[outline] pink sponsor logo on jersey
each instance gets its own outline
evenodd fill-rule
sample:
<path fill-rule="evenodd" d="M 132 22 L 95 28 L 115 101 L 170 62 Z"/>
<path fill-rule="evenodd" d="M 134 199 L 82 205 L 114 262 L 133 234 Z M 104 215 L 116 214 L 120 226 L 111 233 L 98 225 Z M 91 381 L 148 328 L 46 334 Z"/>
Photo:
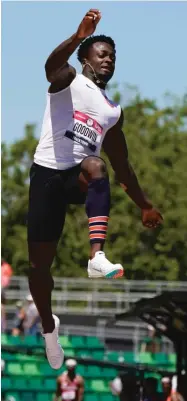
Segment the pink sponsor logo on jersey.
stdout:
<path fill-rule="evenodd" d="M 99 123 L 94 119 L 87 115 L 83 113 L 78 111 L 74 111 L 73 115 L 73 119 L 74 118 L 86 124 L 87 126 L 96 130 L 98 134 L 102 135 L 103 129 Z"/>

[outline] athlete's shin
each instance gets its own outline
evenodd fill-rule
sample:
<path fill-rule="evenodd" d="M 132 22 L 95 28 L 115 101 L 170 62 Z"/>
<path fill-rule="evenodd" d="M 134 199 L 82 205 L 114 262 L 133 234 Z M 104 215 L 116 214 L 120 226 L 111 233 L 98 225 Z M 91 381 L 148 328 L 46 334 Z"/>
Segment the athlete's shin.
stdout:
<path fill-rule="evenodd" d="M 50 272 L 49 268 L 39 268 L 30 266 L 29 271 L 29 287 L 30 291 L 39 313 L 41 320 L 43 328 L 43 333 L 51 333 L 54 329 L 54 321 L 52 316 L 51 301 L 51 295 L 54 285 L 53 279 Z"/>
<path fill-rule="evenodd" d="M 88 218 L 89 226 L 89 234 L 91 249 L 90 258 L 94 257 L 96 252 L 103 249 L 107 233 L 108 224 L 110 208 L 110 186 L 108 176 L 107 177 L 94 179 L 91 180 L 88 185 L 88 190 L 86 202 L 86 210 Z"/>

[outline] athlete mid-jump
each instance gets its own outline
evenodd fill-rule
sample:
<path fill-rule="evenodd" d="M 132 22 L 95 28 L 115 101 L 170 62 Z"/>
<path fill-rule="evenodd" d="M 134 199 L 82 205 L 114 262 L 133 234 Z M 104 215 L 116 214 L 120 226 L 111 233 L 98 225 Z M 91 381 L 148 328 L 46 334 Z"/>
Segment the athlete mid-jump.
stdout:
<path fill-rule="evenodd" d="M 144 226 L 153 228 L 162 222 L 162 218 L 159 212 L 146 197 L 139 184 L 136 176 L 128 159 L 128 151 L 124 135 L 122 131 L 123 119 L 123 114 L 120 106 L 109 100 L 105 92 L 105 86 L 113 75 L 115 67 L 116 53 L 114 40 L 104 35 L 92 36 L 101 18 L 99 10 L 91 9 L 84 17 L 75 34 L 61 44 L 54 50 L 46 61 L 45 68 L 47 78 L 50 83 L 40 140 L 34 156 L 34 162 L 31 168 L 30 175 L 29 207 L 28 220 L 28 244 L 30 265 L 29 276 L 29 282 L 30 290 L 40 315 L 42 323 L 48 359 L 53 368 L 59 368 L 63 361 L 63 352 L 58 342 L 58 335 L 59 319 L 51 313 L 51 295 L 53 287 L 53 281 L 50 270 L 56 251 L 57 244 L 63 229 L 67 205 L 71 203 L 78 204 L 85 203 L 88 220 L 90 243 L 90 254 L 88 264 L 88 276 L 93 278 L 98 277 L 114 278 L 123 276 L 123 267 L 119 264 L 114 264 L 108 261 L 103 251 L 104 243 L 106 239 L 110 208 L 110 188 L 108 175 L 105 162 L 99 157 L 102 146 L 122 187 L 131 198 L 142 211 L 142 221 Z M 69 58 L 78 47 L 78 59 L 82 66 L 82 74 L 77 74 L 75 69 L 67 63 Z"/>

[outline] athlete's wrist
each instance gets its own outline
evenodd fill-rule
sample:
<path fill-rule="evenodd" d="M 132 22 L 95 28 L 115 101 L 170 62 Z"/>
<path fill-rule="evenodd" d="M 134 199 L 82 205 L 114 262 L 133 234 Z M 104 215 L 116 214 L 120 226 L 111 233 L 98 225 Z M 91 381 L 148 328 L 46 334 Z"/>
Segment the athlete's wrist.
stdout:
<path fill-rule="evenodd" d="M 153 208 L 153 205 L 149 200 L 145 199 L 144 203 L 142 205 L 141 210 L 149 210 Z"/>
<path fill-rule="evenodd" d="M 80 41 L 80 43 L 85 39 L 86 39 L 87 36 L 82 36 L 78 31 L 73 35 L 75 36 L 75 40 Z"/>
<path fill-rule="evenodd" d="M 139 190 L 141 191 L 134 192 L 128 191 L 128 188 L 126 191 L 127 193 L 136 204 L 141 210 L 145 210 L 152 209 L 153 205 L 152 204 L 146 196 L 143 191 Z"/>

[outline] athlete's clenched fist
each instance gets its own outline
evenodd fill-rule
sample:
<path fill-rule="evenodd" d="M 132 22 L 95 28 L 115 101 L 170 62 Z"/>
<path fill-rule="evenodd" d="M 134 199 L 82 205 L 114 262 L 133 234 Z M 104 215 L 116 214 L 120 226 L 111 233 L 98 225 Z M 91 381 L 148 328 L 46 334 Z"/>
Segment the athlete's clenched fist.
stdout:
<path fill-rule="evenodd" d="M 101 14 L 99 10 L 95 9 L 90 9 L 86 14 L 83 19 L 79 26 L 76 34 L 77 38 L 82 39 L 83 39 L 93 34 L 95 30 L 97 25 L 101 18 Z"/>

